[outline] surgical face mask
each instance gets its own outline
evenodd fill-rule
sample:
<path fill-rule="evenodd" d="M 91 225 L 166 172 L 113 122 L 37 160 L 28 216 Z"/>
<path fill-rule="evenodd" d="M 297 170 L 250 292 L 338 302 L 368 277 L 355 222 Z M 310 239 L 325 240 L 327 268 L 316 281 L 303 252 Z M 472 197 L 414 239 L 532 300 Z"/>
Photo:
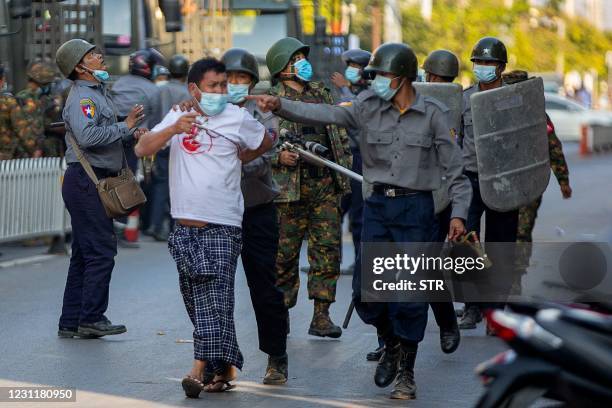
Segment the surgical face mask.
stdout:
<path fill-rule="evenodd" d="M 296 76 L 301 79 L 305 81 L 310 81 L 313 75 L 313 71 L 312 66 L 309 61 L 305 59 L 301 59 L 293 64 L 296 71 Z"/>
<path fill-rule="evenodd" d="M 199 102 L 199 105 L 202 111 L 208 116 L 214 116 L 220 114 L 225 108 L 227 103 L 228 95 L 226 94 L 222 94 L 202 92 Z"/>
<path fill-rule="evenodd" d="M 82 65 L 82 68 L 86 69 L 88 71 L 93 75 L 95 79 L 101 82 L 104 82 L 110 79 L 110 76 L 108 72 L 103 70 L 93 70 L 87 67 Z"/>
<path fill-rule="evenodd" d="M 249 90 L 250 84 L 236 84 L 228 83 L 227 90 L 228 88 L 228 101 L 234 104 L 237 104 L 243 102 L 248 94 L 249 94 Z"/>
<path fill-rule="evenodd" d="M 494 82 L 497 78 L 497 71 L 496 73 L 497 66 L 493 65 L 489 66 L 490 65 L 484 65 L 474 64 L 473 71 L 475 75 L 479 82 L 486 83 Z"/>
<path fill-rule="evenodd" d="M 353 84 L 357 84 L 361 79 L 361 76 L 360 69 L 355 67 L 349 66 L 348 66 L 345 71 L 345 76 L 347 80 Z"/>
<path fill-rule="evenodd" d="M 393 79 L 377 74 L 371 85 L 372 90 L 381 98 L 386 101 L 390 101 L 402 86 L 401 82 L 396 89 L 391 88 L 390 85 Z"/>
<path fill-rule="evenodd" d="M 168 81 L 167 80 L 163 80 L 161 81 L 157 81 L 155 84 L 160 87 L 168 83 Z"/>

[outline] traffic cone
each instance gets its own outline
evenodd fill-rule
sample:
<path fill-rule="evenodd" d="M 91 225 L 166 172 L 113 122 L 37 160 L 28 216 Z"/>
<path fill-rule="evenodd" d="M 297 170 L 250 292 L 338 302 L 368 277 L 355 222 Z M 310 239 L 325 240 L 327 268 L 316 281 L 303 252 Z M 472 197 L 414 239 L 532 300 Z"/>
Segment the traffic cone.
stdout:
<path fill-rule="evenodd" d="M 139 209 L 136 209 L 130 213 L 127 218 L 127 223 L 126 227 L 124 231 L 124 237 L 126 241 L 131 242 L 137 242 L 139 238 L 139 230 L 138 226 L 139 222 Z"/>
<path fill-rule="evenodd" d="M 581 135 L 579 147 L 579 152 L 580 156 L 587 156 L 591 153 L 589 147 L 588 139 L 589 135 L 589 126 L 585 124 L 583 124 L 581 128 Z"/>

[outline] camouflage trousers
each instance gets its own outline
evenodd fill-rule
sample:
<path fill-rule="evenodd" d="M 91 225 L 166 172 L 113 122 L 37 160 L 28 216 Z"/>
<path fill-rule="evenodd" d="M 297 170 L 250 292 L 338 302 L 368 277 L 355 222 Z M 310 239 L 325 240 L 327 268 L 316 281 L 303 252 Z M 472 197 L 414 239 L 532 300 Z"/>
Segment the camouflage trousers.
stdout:
<path fill-rule="evenodd" d="M 532 252 L 532 234 L 537 216 L 538 210 L 541 204 L 542 198 L 541 196 L 537 200 L 519 209 L 517 233 L 516 259 L 517 269 L 524 274 L 529 264 Z"/>
<path fill-rule="evenodd" d="M 310 266 L 308 277 L 308 290 L 309 298 L 331 302 L 335 302 L 336 285 L 340 272 L 340 249 L 341 231 L 339 203 L 339 196 L 335 191 L 332 176 L 321 178 L 302 178 L 300 188 L 300 200 L 296 202 L 284 203 L 278 205 L 280 233 L 279 246 L 276 265 L 277 273 L 277 285 L 284 293 L 285 304 L 290 308 L 295 306 L 300 285 L 299 274 L 299 268 L 300 251 L 303 240 L 307 234 L 308 240 L 308 259 Z"/>

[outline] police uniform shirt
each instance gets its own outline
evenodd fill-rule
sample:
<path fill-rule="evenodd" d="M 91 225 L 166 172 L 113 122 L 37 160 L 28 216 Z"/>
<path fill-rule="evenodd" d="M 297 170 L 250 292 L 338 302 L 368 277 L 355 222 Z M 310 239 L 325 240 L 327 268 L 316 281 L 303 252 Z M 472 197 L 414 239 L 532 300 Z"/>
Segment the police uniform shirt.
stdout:
<path fill-rule="evenodd" d="M 165 115 L 174 106 L 184 101 L 192 99 L 191 95 L 188 90 L 186 82 L 183 82 L 177 79 L 170 79 L 167 83 L 159 87 L 160 97 L 160 106 L 162 114 Z"/>
<path fill-rule="evenodd" d="M 453 205 L 452 217 L 466 219 L 471 197 L 471 188 L 467 179 L 463 174 L 461 152 L 450 132 L 447 107 L 433 98 L 423 96 L 415 92 L 415 102 L 402 114 L 391 103 L 380 98 L 372 90 L 366 90 L 358 95 L 350 106 L 336 106 L 302 103 L 281 98 L 281 107 L 277 113 L 281 116 L 293 121 L 316 124 L 321 123 L 331 123 L 341 126 L 360 129 L 360 148 L 363 160 L 363 176 L 368 183 L 385 184 L 422 191 L 432 191 L 440 188 L 441 178 L 444 173 L 449 181 L 449 192 Z"/>
<path fill-rule="evenodd" d="M 463 94 L 462 130 L 460 137 L 465 170 L 473 172 L 477 172 L 477 160 L 474 139 L 472 115 L 470 100 L 471 95 L 472 95 L 479 91 L 478 83 L 466 89 Z"/>
<path fill-rule="evenodd" d="M 93 81 L 76 80 L 73 85 L 68 95 L 62 115 L 66 125 L 66 142 L 67 148 L 65 156 L 67 163 L 79 162 L 69 140 L 69 135 L 74 136 L 78 145 L 83 152 L 85 157 L 92 166 L 107 169 L 111 171 L 119 171 L 123 166 L 124 160 L 123 143 L 130 141 L 133 137 L 125 122 L 117 122 L 113 103 L 104 84 Z"/>
<path fill-rule="evenodd" d="M 126 117 L 134 106 L 140 103 L 144 108 L 145 119 L 139 126 L 151 129 L 160 122 L 166 112 L 162 113 L 160 105 L 160 87 L 156 86 L 153 82 L 143 77 L 135 75 L 127 75 L 122 77 L 114 83 L 111 92 L 113 100 L 117 108 L 117 114 L 121 117 Z"/>

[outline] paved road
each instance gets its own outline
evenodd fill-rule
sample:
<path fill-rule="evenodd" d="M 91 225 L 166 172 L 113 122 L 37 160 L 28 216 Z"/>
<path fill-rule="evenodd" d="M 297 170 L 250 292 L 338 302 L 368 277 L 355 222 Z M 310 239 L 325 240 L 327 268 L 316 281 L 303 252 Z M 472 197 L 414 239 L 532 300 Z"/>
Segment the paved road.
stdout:
<path fill-rule="evenodd" d="M 364 355 L 376 345 L 375 333 L 355 316 L 349 328 L 339 340 L 322 340 L 306 335 L 313 307 L 303 291 L 295 309 L 291 311 L 292 332 L 288 342 L 290 361 L 290 382 L 284 387 L 265 387 L 261 383 L 266 363 L 265 356 L 258 350 L 255 321 L 242 268 L 238 272 L 236 295 L 236 315 L 238 336 L 246 361 L 236 389 L 230 393 L 204 396 L 199 400 L 185 400 L 179 382 L 189 368 L 192 356 L 192 344 L 177 343 L 177 339 L 190 339 L 191 329 L 179 295 L 176 270 L 164 244 L 146 241 L 140 250 L 123 250 L 119 254 L 111 288 L 111 300 L 108 315 L 113 321 L 127 324 L 129 332 L 124 335 L 95 340 L 69 340 L 56 338 L 56 327 L 68 261 L 66 257 L 57 257 L 43 263 L 0 269 L 0 386 L 35 384 L 73 387 L 78 389 L 78 404 L 70 403 L 65 406 L 171 406 L 278 407 L 337 407 L 392 406 L 433 407 L 471 407 L 482 390 L 472 371 L 475 365 L 505 348 L 497 338 L 485 337 L 482 328 L 464 334 L 459 351 L 449 356 L 439 351 L 437 326 L 431 317 L 425 340 L 421 345 L 416 370 L 418 400 L 409 403 L 388 400 L 389 389 L 379 389 L 372 383 L 374 364 L 366 362 Z M 557 186 L 552 180 L 545 197 L 535 236 L 543 240 L 568 240 L 593 236 L 604 237 L 609 233 L 612 219 L 611 156 L 602 156 L 584 161 L 577 157 L 575 145 L 568 149 L 575 195 L 571 201 L 561 201 Z M 332 308 L 333 319 L 338 323 L 342 321 L 349 299 L 350 279 L 342 276 L 338 289 L 338 301 Z M 346 264 L 351 262 L 350 244 L 346 243 Z"/>

